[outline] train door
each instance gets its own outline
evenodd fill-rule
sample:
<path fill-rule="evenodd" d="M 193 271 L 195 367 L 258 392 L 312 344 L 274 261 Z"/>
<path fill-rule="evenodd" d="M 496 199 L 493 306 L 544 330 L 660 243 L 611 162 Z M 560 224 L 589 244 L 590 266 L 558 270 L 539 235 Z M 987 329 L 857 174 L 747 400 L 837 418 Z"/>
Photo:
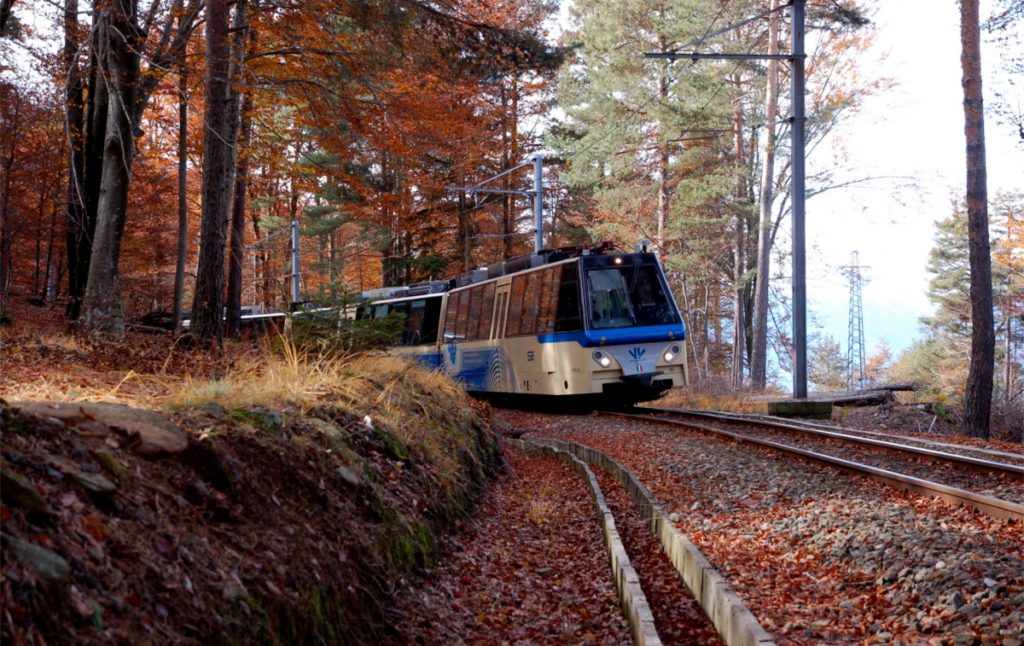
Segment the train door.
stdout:
<path fill-rule="evenodd" d="M 507 316 L 510 288 L 511 282 L 506 282 L 505 284 L 496 286 L 494 303 L 491 320 L 490 335 L 490 340 L 496 340 L 504 338 L 505 334 L 505 324 Z"/>

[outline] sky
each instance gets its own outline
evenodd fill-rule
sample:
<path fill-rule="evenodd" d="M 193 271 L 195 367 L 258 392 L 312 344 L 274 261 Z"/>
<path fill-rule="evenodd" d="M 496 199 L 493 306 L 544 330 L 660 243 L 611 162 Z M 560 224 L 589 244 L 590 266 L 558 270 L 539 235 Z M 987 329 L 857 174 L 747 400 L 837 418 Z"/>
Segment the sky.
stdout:
<path fill-rule="evenodd" d="M 809 325 L 839 341 L 846 352 L 850 287 L 838 267 L 850 264 L 851 251 L 857 250 L 868 281 L 863 287 L 863 313 L 866 351 L 870 357 L 884 338 L 896 353 L 921 336 L 918 319 L 933 310 L 925 295 L 929 278 L 925 268 L 933 241 L 934 222 L 949 215 L 951 200 L 963 195 L 965 179 L 965 148 L 959 54 L 959 9 L 956 0 L 901 0 L 897 2 L 880 2 L 875 20 L 877 47 L 863 63 L 881 70 L 896 81 L 896 88 L 874 97 L 840 129 L 837 140 L 826 143 L 807 160 L 808 174 L 819 164 L 829 164 L 836 146 L 845 146 L 851 167 L 860 170 L 859 176 L 894 176 L 914 178 L 916 186 L 910 188 L 905 180 L 875 181 L 864 187 L 836 190 L 807 201 L 808 279 L 808 306 L 817 316 Z M 1000 190 L 1024 189 L 1024 146 L 1014 128 L 999 124 L 990 116 L 986 118 L 988 185 L 990 198 Z M 986 103 L 1000 73 L 994 51 L 985 49 L 982 58 Z M 988 15 L 983 1 L 982 16 Z"/>

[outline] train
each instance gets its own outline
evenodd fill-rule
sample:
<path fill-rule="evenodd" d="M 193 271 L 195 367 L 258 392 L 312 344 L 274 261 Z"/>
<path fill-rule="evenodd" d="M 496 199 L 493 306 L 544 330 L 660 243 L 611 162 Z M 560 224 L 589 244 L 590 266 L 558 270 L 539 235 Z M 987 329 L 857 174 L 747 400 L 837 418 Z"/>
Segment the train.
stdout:
<path fill-rule="evenodd" d="M 405 316 L 400 342 L 389 351 L 447 373 L 475 397 L 516 406 L 570 406 L 588 409 L 624 407 L 659 398 L 671 388 L 688 383 L 684 322 L 656 255 L 641 247 L 634 252 L 619 253 L 612 243 L 547 249 L 465 273 L 455 279 L 367 291 L 355 314 L 357 319 L 379 319 L 397 314 Z"/>

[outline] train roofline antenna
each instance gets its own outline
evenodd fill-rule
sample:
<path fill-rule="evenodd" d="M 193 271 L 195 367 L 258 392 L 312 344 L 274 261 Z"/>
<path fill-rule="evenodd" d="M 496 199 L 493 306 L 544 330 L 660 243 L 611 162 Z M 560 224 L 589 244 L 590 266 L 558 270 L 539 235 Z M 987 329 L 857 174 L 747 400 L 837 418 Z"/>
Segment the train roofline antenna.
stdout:
<path fill-rule="evenodd" d="M 543 156 L 537 153 L 531 160 L 520 164 L 488 178 L 473 186 L 447 186 L 444 190 L 455 192 L 467 192 L 472 194 L 483 193 L 506 194 L 529 196 L 533 198 L 533 207 L 535 223 L 535 253 L 539 253 L 543 247 Z M 499 189 L 487 188 L 483 185 L 531 165 L 534 170 L 534 178 L 533 189 Z"/>
<path fill-rule="evenodd" d="M 780 5 L 779 10 L 787 6 L 792 7 L 791 53 L 774 55 L 760 54 L 715 54 L 673 51 L 644 53 L 644 58 L 673 60 L 682 59 L 696 60 L 703 59 L 736 60 L 788 60 L 791 65 L 791 92 L 792 114 L 791 118 L 792 176 L 791 193 L 793 221 L 793 276 L 792 280 L 793 302 L 793 341 L 795 352 L 793 372 L 793 397 L 798 400 L 807 398 L 806 304 L 805 203 L 805 24 L 806 0 L 791 0 L 787 5 Z M 715 33 L 716 36 L 751 21 L 747 20 Z M 757 17 L 765 17 L 769 12 Z"/>

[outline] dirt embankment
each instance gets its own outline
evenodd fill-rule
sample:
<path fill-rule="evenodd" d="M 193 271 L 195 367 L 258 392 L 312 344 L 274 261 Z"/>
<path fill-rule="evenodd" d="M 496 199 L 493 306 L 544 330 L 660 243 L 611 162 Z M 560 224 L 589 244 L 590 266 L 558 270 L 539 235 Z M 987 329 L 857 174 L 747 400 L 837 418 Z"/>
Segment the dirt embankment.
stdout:
<path fill-rule="evenodd" d="M 112 405 L 17 405 L 2 401 L 2 566 L 0 570 L 1 636 L 5 643 L 63 643 L 259 641 L 306 642 L 370 641 L 389 632 L 383 613 L 385 604 L 411 573 L 433 562 L 437 532 L 460 524 L 500 458 L 493 435 L 469 403 L 453 407 L 449 400 L 425 407 L 419 398 L 416 428 L 391 428 L 376 418 L 373 409 L 354 411 L 325 405 L 306 411 L 253 408 L 226 409 L 214 404 L 163 415 Z"/>

